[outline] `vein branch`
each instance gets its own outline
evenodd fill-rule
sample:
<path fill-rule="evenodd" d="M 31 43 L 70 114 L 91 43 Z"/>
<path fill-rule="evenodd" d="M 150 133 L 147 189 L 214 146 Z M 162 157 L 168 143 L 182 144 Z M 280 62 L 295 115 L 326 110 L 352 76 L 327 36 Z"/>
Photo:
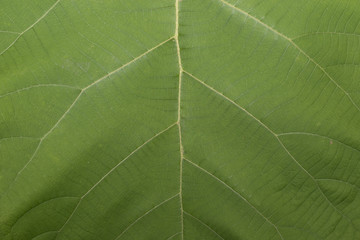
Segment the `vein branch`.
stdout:
<path fill-rule="evenodd" d="M 358 111 L 360 111 L 360 107 L 356 104 L 348 92 L 337 83 L 328 73 L 324 68 L 311 57 L 302 49 L 290 38 L 273 28 L 260 20 L 254 16 L 251 15 L 247 12 L 239 8 L 232 4 L 231 4 L 224 0 L 217 0 L 219 1 L 243 14 L 244 15 L 249 18 L 250 18 L 258 23 L 289 42 L 297 49 L 314 64 L 329 78 L 331 82 L 333 82 L 336 86 L 338 88 L 343 92 L 352 104 L 356 107 Z"/>
<path fill-rule="evenodd" d="M 360 153 L 360 150 L 350 145 L 345 143 L 345 142 L 332 138 L 331 137 L 318 134 L 314 133 L 304 132 L 285 132 L 283 133 L 279 133 L 278 136 L 282 136 L 297 135 L 301 135 L 317 137 L 322 138 L 328 139 L 328 140 L 337 142 L 347 147 Z"/>
<path fill-rule="evenodd" d="M 121 236 L 126 232 L 134 225 L 143 218 L 147 215 L 155 210 L 164 204 L 171 200 L 179 195 L 179 193 L 177 193 L 177 194 L 163 201 L 152 208 L 146 212 L 138 218 L 122 231 L 120 235 L 117 236 L 114 240 L 120 239 Z"/>
<path fill-rule="evenodd" d="M 218 233 L 205 223 L 196 217 L 189 213 L 185 211 L 184 212 L 184 213 L 194 219 L 200 223 L 208 229 L 213 233 L 219 238 L 223 240 L 226 240 L 218 234 Z"/>
<path fill-rule="evenodd" d="M 297 39 L 298 39 L 312 35 L 324 35 L 328 34 L 333 35 L 338 35 L 358 37 L 360 36 L 360 34 L 355 33 L 339 32 L 309 32 L 307 33 L 306 33 L 296 36 L 292 38 L 293 41 Z"/>
<path fill-rule="evenodd" d="M 21 33 L 19 32 L 9 31 L 1 30 L 0 33 L 6 33 L 19 35 Z"/>
<path fill-rule="evenodd" d="M 0 53 L 0 57 L 3 54 L 15 44 L 21 36 L 31 29 L 39 22 L 46 17 L 49 13 L 50 12 L 56 7 L 61 0 L 57 0 L 45 13 L 32 24 L 23 31 L 20 33 L 18 33 L 18 35 L 12 43 L 5 49 Z M 15 33 L 14 31 L 13 33 Z"/>
<path fill-rule="evenodd" d="M 34 85 L 31 85 L 27 87 L 22 88 L 9 92 L 6 93 L 2 95 L 0 95 L 0 98 L 7 97 L 5 96 L 11 95 L 25 91 L 35 88 L 48 87 L 53 87 L 68 88 L 77 89 L 81 90 L 79 88 L 68 85 L 58 84 L 38 84 Z"/>
<path fill-rule="evenodd" d="M 280 135 L 271 130 L 268 126 L 263 123 L 253 115 L 245 109 L 235 102 L 215 89 L 199 79 L 190 73 L 184 70 L 184 72 L 203 85 L 209 89 L 222 97 L 243 111 L 257 122 L 271 133 L 277 140 L 280 145 L 291 159 L 299 166 L 302 170 L 303 171 L 311 178 L 319 192 L 335 211 L 337 211 L 340 215 L 344 217 L 354 226 L 353 221 L 348 217 L 333 204 L 323 192 L 319 186 L 319 185 L 314 176 L 313 176 L 302 166 L 290 152 L 283 143 L 279 137 Z"/>
<path fill-rule="evenodd" d="M 281 239 L 283 239 L 283 238 L 280 232 L 275 224 L 273 223 L 266 217 L 253 205 L 243 196 L 238 192 L 231 187 L 223 181 L 205 169 L 201 167 L 193 162 L 185 158 L 184 158 L 185 160 L 208 175 L 210 176 L 230 190 L 239 197 L 245 202 L 255 211 L 266 221 L 275 228 Z"/>
<path fill-rule="evenodd" d="M 58 231 L 59 234 L 64 228 L 73 216 L 75 212 L 76 212 L 84 198 L 97 186 L 110 174 L 126 161 L 128 159 L 136 153 L 146 145 L 150 142 L 156 138 L 160 135 L 167 131 L 171 128 L 177 124 L 175 123 L 174 123 L 169 126 L 156 134 L 152 137 L 150 138 L 134 150 L 128 155 L 124 158 L 116 165 L 109 171 L 91 187 L 86 193 L 81 196 L 78 203 L 75 207 L 73 211 L 68 218 L 61 228 Z M 175 197 L 177 194 L 174 196 Z"/>
<path fill-rule="evenodd" d="M 132 60 L 111 72 L 105 75 L 87 86 L 81 89 L 79 93 L 72 103 L 58 120 L 40 139 L 40 140 L 34 152 L 31 156 L 29 160 L 24 166 L 16 175 L 13 181 L 8 188 L 8 191 L 14 183 L 25 169 L 30 164 L 37 154 L 43 142 L 47 137 L 50 134 L 54 131 L 62 121 L 69 113 L 79 100 L 84 93 L 90 88 L 114 74 L 119 71 L 140 59 L 161 46 L 174 38 L 175 37 L 171 37 L 145 52 Z"/>

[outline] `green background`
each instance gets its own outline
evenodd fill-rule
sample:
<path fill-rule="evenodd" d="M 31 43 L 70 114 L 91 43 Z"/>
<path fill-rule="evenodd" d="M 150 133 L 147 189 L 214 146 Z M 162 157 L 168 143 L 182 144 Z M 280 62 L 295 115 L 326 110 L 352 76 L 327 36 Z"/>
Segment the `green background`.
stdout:
<path fill-rule="evenodd" d="M 177 239 L 322 240 L 360 240 L 360 5 L 358 0 L 227 0 L 72 0 L 1 0 L 0 17 L 0 240 L 62 240 Z"/>

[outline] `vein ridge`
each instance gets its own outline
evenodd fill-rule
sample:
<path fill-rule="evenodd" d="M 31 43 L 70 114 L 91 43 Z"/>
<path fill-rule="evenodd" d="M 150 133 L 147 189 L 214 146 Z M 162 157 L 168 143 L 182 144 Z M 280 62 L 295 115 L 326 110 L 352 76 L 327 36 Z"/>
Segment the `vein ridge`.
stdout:
<path fill-rule="evenodd" d="M 182 143 L 181 126 L 181 98 L 182 76 L 183 70 L 182 63 L 180 50 L 179 37 L 179 2 L 182 0 L 175 0 L 175 37 L 177 53 L 178 58 L 179 70 L 179 74 L 178 95 L 178 117 L 177 122 L 179 133 L 179 137 L 180 159 L 180 163 L 179 184 L 180 208 L 181 212 L 181 239 L 183 240 L 184 238 L 184 230 L 183 211 L 182 190 L 182 178 L 184 151 Z"/>
<path fill-rule="evenodd" d="M 117 236 L 114 240 L 120 239 L 121 236 L 126 232 L 134 225 L 140 220 L 147 215 L 158 208 L 159 207 L 171 200 L 178 196 L 180 194 L 178 193 L 173 196 L 163 201 L 152 208 L 146 212 L 141 216 L 138 218 L 133 222 L 126 228 L 125 229 L 125 230 L 120 233 L 121 234 Z"/>
<path fill-rule="evenodd" d="M 356 104 L 348 92 L 337 83 L 322 66 L 313 59 L 290 38 L 268 25 L 254 16 L 251 15 L 247 12 L 239 8 L 232 4 L 231 4 L 224 0 L 217 0 L 219 1 L 231 8 L 236 10 L 239 12 L 255 21 L 271 31 L 289 42 L 314 64 L 329 78 L 331 82 L 333 82 L 336 86 L 338 88 L 343 92 L 352 104 L 356 107 L 358 111 L 360 111 L 360 107 Z"/>
<path fill-rule="evenodd" d="M 286 147 L 281 140 L 279 136 L 279 134 L 277 134 L 273 131 L 266 125 L 253 115 L 245 109 L 235 102 L 215 89 L 199 79 L 190 73 L 184 70 L 185 74 L 186 73 L 194 79 L 215 93 L 219 95 L 224 98 L 243 111 L 271 133 L 276 138 L 280 145 L 290 158 L 311 178 L 316 187 L 324 198 L 336 212 L 337 212 L 343 217 L 347 219 L 354 227 L 356 229 L 355 225 L 354 225 L 352 220 L 336 207 L 328 198 L 323 192 L 319 186 L 318 181 L 317 183 L 316 178 L 309 173 L 295 158 Z"/>
<path fill-rule="evenodd" d="M 185 214 L 193 218 L 203 225 L 211 231 L 217 236 L 222 239 L 224 240 L 226 240 L 222 237 L 214 230 L 209 226 L 199 219 L 191 214 L 185 211 L 184 212 Z"/>
<path fill-rule="evenodd" d="M 31 29 L 39 22 L 46 17 L 49 13 L 50 12 L 56 7 L 61 0 L 57 0 L 45 13 L 32 24 L 23 31 L 20 33 L 18 33 L 18 35 L 12 43 L 5 49 L 0 53 L 0 57 L 3 54 L 15 44 L 21 36 Z M 13 33 L 15 33 L 14 31 Z"/>
<path fill-rule="evenodd" d="M 339 140 L 326 136 L 314 133 L 304 132 L 287 132 L 283 133 L 279 133 L 278 136 L 296 135 L 314 136 L 315 137 L 325 138 L 331 140 L 331 141 L 335 141 L 343 145 L 360 153 L 360 150 L 354 147 Z"/>
<path fill-rule="evenodd" d="M 152 137 L 150 138 L 134 150 L 128 155 L 124 158 L 110 170 L 91 187 L 86 193 L 81 196 L 78 203 L 75 207 L 73 211 L 70 215 L 66 221 L 63 225 L 57 232 L 60 233 L 70 220 L 73 216 L 75 212 L 76 212 L 82 201 L 93 189 L 97 186 L 110 174 L 115 170 L 123 163 L 132 156 L 145 146 L 150 142 L 156 138 L 160 135 L 164 133 L 177 124 L 176 123 L 176 122 L 166 128 L 156 134 Z M 177 195 L 178 195 L 177 193 L 174 197 Z"/>
<path fill-rule="evenodd" d="M 185 160 L 197 168 L 209 175 L 216 180 L 222 184 L 238 196 L 244 201 L 252 208 L 262 217 L 270 224 L 274 227 L 281 239 L 284 240 L 282 236 L 282 235 L 278 229 L 279 228 L 266 217 L 253 205 L 244 197 L 238 192 L 231 187 L 223 181 L 205 169 L 201 167 L 193 162 L 185 158 L 184 158 Z"/>
<path fill-rule="evenodd" d="M 22 88 L 6 93 L 2 95 L 0 95 L 0 98 L 6 97 L 6 96 L 21 92 L 32 89 L 32 88 L 49 87 L 57 87 L 68 88 L 81 90 L 81 89 L 69 85 L 57 84 L 38 84 L 34 85 L 31 85 L 27 87 Z"/>
<path fill-rule="evenodd" d="M 8 190 L 9 190 L 14 183 L 15 183 L 19 176 L 26 168 L 32 161 L 36 155 L 42 144 L 42 143 L 47 136 L 53 132 L 53 131 L 67 115 L 76 104 L 80 98 L 86 91 L 88 89 L 107 78 L 108 77 L 124 68 L 140 59 L 156 49 L 174 38 L 175 37 L 171 37 L 145 52 L 132 60 L 97 80 L 85 87 L 81 89 L 79 93 L 72 103 L 63 114 L 49 131 L 47 132 L 41 137 L 39 142 L 34 152 L 31 156 L 29 160 L 24 166 L 16 175 L 16 176 L 11 184 L 9 185 Z"/>

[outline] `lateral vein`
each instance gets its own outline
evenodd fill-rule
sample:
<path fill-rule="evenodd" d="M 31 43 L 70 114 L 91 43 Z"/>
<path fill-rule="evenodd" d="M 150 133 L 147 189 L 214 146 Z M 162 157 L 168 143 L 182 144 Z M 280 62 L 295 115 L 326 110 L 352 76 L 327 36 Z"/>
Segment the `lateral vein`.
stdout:
<path fill-rule="evenodd" d="M 3 54 L 16 43 L 21 36 L 31 29 L 39 22 L 49 14 L 57 5 L 61 0 L 57 0 L 45 13 L 32 24 L 23 31 L 20 33 L 18 33 L 18 35 L 12 43 L 5 49 L 0 53 L 0 57 Z M 15 33 L 14 31 L 13 33 Z"/>
<path fill-rule="evenodd" d="M 223 181 L 205 169 L 201 167 L 193 162 L 185 158 L 185 160 L 197 168 L 209 175 L 216 180 L 222 184 L 227 188 L 230 190 L 244 201 L 255 211 L 270 224 L 273 226 L 279 235 L 281 239 L 283 239 L 282 235 L 275 224 L 273 223 L 266 217 L 253 205 L 244 197 L 238 192 L 231 187 Z"/>
<path fill-rule="evenodd" d="M 337 83 L 328 73 L 323 67 L 312 58 L 302 49 L 290 38 L 273 28 L 260 20 L 254 16 L 251 15 L 247 12 L 239 8 L 232 4 L 231 4 L 224 0 L 217 0 L 219 1 L 233 9 L 234 9 L 246 16 L 250 18 L 258 23 L 289 42 L 314 64 L 329 78 L 331 82 L 333 82 L 336 86 L 338 88 L 343 92 L 352 104 L 356 107 L 358 111 L 360 111 L 360 107 L 356 104 L 348 92 Z"/>
<path fill-rule="evenodd" d="M 39 142 L 34 152 L 27 163 L 24 166 L 16 175 L 13 181 L 8 188 L 8 191 L 17 179 L 18 177 L 26 168 L 32 161 L 36 155 L 42 144 L 42 143 L 50 133 L 54 132 L 53 131 L 67 115 L 76 104 L 85 91 L 110 76 L 124 68 L 135 62 L 146 55 L 174 38 L 175 37 L 171 37 L 145 52 L 132 60 L 111 72 L 105 75 L 87 86 L 81 89 L 79 93 L 72 103 L 63 114 L 49 131 L 47 132 L 41 137 Z"/>
<path fill-rule="evenodd" d="M 263 123 L 257 118 L 245 109 L 235 102 L 215 89 L 199 79 L 190 73 L 184 70 L 184 72 L 203 85 L 215 93 L 219 95 L 243 111 L 271 133 L 276 139 L 280 145 L 286 153 L 295 163 L 299 167 L 311 178 L 319 192 L 335 211 L 336 211 L 341 215 L 347 219 L 352 225 L 354 225 L 351 219 L 347 216 L 334 205 L 323 192 L 319 186 L 319 185 L 314 176 L 311 175 L 310 172 L 305 169 L 296 159 L 290 152 L 283 143 L 280 138 L 278 134 L 271 130 L 268 126 Z"/>
<path fill-rule="evenodd" d="M 134 150 L 128 155 L 124 158 L 109 171 L 92 186 L 86 193 L 81 196 L 79 201 L 75 207 L 73 211 L 70 215 L 66 221 L 63 225 L 57 232 L 60 233 L 62 230 L 67 224 L 73 216 L 75 212 L 76 212 L 82 201 L 93 189 L 97 186 L 110 174 L 115 170 L 128 159 L 141 149 L 150 142 L 154 139 L 168 130 L 177 124 L 176 122 L 166 128 L 156 134 L 152 137 L 150 138 Z"/>

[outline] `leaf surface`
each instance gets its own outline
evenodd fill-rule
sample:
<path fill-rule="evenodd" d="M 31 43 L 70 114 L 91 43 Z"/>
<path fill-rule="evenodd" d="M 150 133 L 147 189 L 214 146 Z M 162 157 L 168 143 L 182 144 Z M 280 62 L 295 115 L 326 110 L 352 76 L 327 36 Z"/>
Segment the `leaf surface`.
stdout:
<path fill-rule="evenodd" d="M 107 1 L 43 0 L 26 1 L 2 0 L 0 15 L 0 238 L 7 240 L 63 240 L 184 239 L 339 240 L 355 240 L 360 238 L 360 49 L 360 6 L 357 1 L 255 0 L 244 1 L 230 0 L 112 0 Z"/>

